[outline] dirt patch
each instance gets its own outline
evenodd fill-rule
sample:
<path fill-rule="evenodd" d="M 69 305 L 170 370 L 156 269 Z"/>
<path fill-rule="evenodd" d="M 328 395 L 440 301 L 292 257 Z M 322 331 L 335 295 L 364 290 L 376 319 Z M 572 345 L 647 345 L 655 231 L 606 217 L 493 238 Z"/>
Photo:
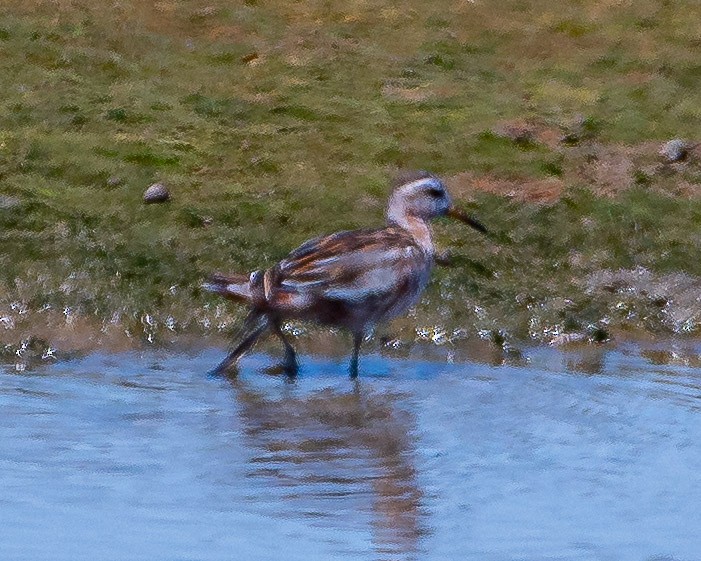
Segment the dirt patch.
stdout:
<path fill-rule="evenodd" d="M 505 138 L 517 144 L 523 145 L 532 144 L 540 144 L 552 149 L 556 149 L 567 135 L 567 131 L 563 128 L 551 126 L 541 122 L 529 120 L 509 120 L 499 122 L 491 129 L 494 134 L 501 138 Z"/>
<path fill-rule="evenodd" d="M 565 182 L 557 178 L 546 178 L 542 179 L 528 178 L 518 179 L 502 178 L 492 175 L 479 175 L 468 172 L 463 172 L 445 179 L 451 193 L 455 194 L 456 198 L 468 199 L 473 198 L 476 192 L 484 192 L 512 198 L 520 201 L 527 202 L 547 203 L 557 201 L 561 196 L 565 188 Z"/>
<path fill-rule="evenodd" d="M 651 184 L 655 178 L 663 171 L 664 166 L 659 155 L 659 143 L 647 142 L 631 146 L 627 145 L 605 145 L 597 143 L 589 143 L 566 150 L 563 176 L 568 183 L 585 185 L 599 195 L 613 197 L 634 186 Z"/>
<path fill-rule="evenodd" d="M 633 187 L 644 187 L 657 190 L 671 195 L 693 198 L 701 196 L 701 147 L 693 145 L 684 161 L 669 163 L 660 154 L 661 142 L 645 142 L 634 145 L 614 144 L 605 144 L 589 141 L 570 146 L 564 144 L 562 134 L 552 128 L 538 127 L 526 122 L 511 122 L 494 129 L 494 133 L 511 140 L 516 144 L 525 143 L 535 143 L 548 144 L 562 156 L 561 165 L 562 173 L 560 177 L 537 178 L 532 176 L 514 177 L 505 177 L 489 174 L 479 174 L 467 171 L 459 173 L 445 179 L 451 190 L 458 197 L 472 197 L 477 192 L 484 192 L 507 197 L 524 202 L 541 203 L 555 202 L 572 187 L 586 187 L 599 196 L 614 198 Z"/>

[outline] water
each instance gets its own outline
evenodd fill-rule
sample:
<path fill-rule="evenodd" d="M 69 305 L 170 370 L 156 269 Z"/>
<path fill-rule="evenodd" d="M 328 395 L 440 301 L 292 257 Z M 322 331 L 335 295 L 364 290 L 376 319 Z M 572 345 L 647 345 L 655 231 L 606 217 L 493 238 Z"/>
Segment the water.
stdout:
<path fill-rule="evenodd" d="M 0 375 L 0 559 L 15 561 L 231 560 L 406 560 L 701 560 L 701 375 L 696 354 L 623 347 L 614 351 L 601 348 L 565 353 L 544 349 L 530 351 L 520 366 L 497 366 L 471 361 L 454 364 L 373 356 L 363 358 L 359 382 L 348 380 L 342 361 L 306 357 L 296 383 L 264 373 L 272 358 L 258 354 L 246 359 L 239 379 L 211 378 L 204 373 L 221 359 L 221 351 L 209 350 L 194 355 L 150 354 L 94 355 L 18 373 L 7 367 Z"/>

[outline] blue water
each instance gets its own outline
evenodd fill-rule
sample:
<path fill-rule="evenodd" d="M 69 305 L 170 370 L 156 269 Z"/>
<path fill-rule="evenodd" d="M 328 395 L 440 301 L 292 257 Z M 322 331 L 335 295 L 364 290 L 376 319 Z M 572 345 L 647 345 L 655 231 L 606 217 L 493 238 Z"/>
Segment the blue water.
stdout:
<path fill-rule="evenodd" d="M 222 358 L 222 351 L 208 350 L 195 354 L 94 354 L 83 359 L 42 365 L 19 373 L 7 366 L 0 375 L 0 560 L 29 561 L 327 560 L 332 559 L 385 560 L 701 560 L 701 370 L 696 352 L 632 347 L 598 348 L 566 353 L 547 349 L 529 350 L 517 365 L 399 359 L 377 355 L 362 358 L 360 380 L 350 381 L 340 360 L 305 356 L 300 377 L 294 382 L 264 373 L 273 358 L 258 354 L 245 359 L 238 379 L 212 378 L 205 373 Z"/>

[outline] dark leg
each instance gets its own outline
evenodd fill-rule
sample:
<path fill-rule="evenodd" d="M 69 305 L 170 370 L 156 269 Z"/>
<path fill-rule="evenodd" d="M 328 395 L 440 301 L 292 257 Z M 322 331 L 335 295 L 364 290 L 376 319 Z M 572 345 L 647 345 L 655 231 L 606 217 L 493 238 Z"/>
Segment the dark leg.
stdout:
<path fill-rule="evenodd" d="M 250 312 L 245 321 L 241 331 L 239 341 L 235 348 L 229 354 L 211 373 L 214 375 L 219 375 L 224 374 L 233 370 L 241 356 L 253 346 L 259 337 L 269 326 L 269 322 L 267 316 L 255 310 Z"/>
<path fill-rule="evenodd" d="M 273 322 L 273 332 L 279 337 L 283 344 L 285 349 L 284 367 L 287 374 L 294 377 L 298 372 L 298 363 L 295 351 L 288 338 L 282 330 L 278 319 Z"/>
<path fill-rule="evenodd" d="M 360 347 L 362 343 L 363 337 L 362 332 L 353 333 L 353 353 L 351 359 L 350 366 L 349 370 L 351 378 L 357 378 L 358 374 L 358 363 Z"/>

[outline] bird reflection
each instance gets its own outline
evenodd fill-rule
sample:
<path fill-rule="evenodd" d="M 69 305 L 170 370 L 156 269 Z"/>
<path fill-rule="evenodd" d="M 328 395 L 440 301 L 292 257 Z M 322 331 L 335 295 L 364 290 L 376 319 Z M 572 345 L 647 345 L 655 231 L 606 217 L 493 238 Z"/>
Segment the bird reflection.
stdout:
<path fill-rule="evenodd" d="M 573 372 L 590 375 L 601 375 L 606 369 L 607 354 L 607 349 L 603 347 L 592 346 L 581 349 L 577 352 L 567 356 L 566 355 L 565 366 L 568 371 Z"/>
<path fill-rule="evenodd" d="M 398 396 L 375 393 L 357 382 L 349 391 L 326 389 L 307 395 L 295 395 L 297 388 L 292 384 L 283 399 L 272 399 L 234 376 L 231 381 L 239 403 L 243 429 L 258 454 L 251 458 L 251 477 L 263 477 L 282 489 L 285 500 L 282 515 L 314 519 L 314 524 L 324 524 L 341 529 L 363 531 L 369 523 L 375 549 L 380 559 L 410 559 L 419 553 L 422 538 L 427 533 L 422 514 L 422 494 L 412 460 L 413 452 L 411 434 L 415 419 L 394 406 Z"/>

